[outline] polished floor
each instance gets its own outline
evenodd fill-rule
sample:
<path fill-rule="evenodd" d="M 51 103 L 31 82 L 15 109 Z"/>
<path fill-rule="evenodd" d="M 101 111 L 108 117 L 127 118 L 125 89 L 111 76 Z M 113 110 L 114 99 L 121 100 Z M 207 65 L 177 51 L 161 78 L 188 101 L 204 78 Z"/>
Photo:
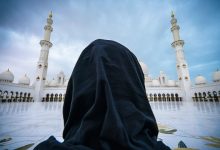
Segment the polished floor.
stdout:
<path fill-rule="evenodd" d="M 180 141 L 183 141 L 188 148 L 204 150 L 216 150 L 220 149 L 220 102 L 150 102 L 152 108 L 157 120 L 160 132 L 157 140 L 162 140 L 173 149 L 177 148 Z M 62 141 L 63 120 L 62 119 L 62 102 L 19 102 L 15 103 L 0 103 L 0 149 L 14 149 L 19 148 L 28 149 L 32 149 L 40 142 L 46 139 L 51 135 L 54 135 L 58 140 Z"/>

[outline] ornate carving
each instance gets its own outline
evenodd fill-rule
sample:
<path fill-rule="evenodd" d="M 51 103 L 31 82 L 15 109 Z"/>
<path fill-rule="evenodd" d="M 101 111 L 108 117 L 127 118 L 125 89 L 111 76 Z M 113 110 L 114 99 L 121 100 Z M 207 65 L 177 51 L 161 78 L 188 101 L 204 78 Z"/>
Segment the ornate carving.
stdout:
<path fill-rule="evenodd" d="M 53 21 L 52 19 L 48 18 L 47 21 L 48 24 L 51 25 L 52 25 Z"/>
<path fill-rule="evenodd" d="M 45 25 L 44 29 L 47 30 L 51 31 L 52 33 L 53 29 L 50 25 Z"/>
<path fill-rule="evenodd" d="M 179 30 L 180 29 L 179 25 L 176 25 L 172 27 L 171 29 L 172 33 L 174 30 Z"/>
<path fill-rule="evenodd" d="M 40 43 L 41 46 L 45 45 L 49 47 L 50 49 L 52 47 L 52 43 L 48 41 L 44 40 L 41 40 Z"/>

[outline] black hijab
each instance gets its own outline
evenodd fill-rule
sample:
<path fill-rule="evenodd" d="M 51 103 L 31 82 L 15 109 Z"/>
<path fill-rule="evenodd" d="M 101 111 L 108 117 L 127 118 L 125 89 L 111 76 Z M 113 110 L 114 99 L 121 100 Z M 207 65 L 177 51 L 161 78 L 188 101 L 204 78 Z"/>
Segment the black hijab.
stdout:
<path fill-rule="evenodd" d="M 159 149 L 157 141 L 158 130 L 155 118 L 148 101 L 146 99 L 146 94 L 144 82 L 144 76 L 141 68 L 135 55 L 125 47 L 117 42 L 106 40 L 96 40 L 83 50 L 76 64 L 68 84 L 63 108 L 64 128 L 63 134 L 64 142 L 60 143 L 53 137 L 51 137 L 46 141 L 37 146 L 36 149 L 66 149 L 89 150 L 154 150 Z M 164 145 L 163 149 L 168 148 Z"/>

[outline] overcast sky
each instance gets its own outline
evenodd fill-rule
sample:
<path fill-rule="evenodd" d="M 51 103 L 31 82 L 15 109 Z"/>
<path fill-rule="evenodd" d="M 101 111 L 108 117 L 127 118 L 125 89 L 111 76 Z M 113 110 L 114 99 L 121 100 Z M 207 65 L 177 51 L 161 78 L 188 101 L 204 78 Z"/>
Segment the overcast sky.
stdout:
<path fill-rule="evenodd" d="M 189 65 L 191 80 L 193 81 L 196 76 L 200 74 L 205 76 L 211 82 L 213 72 L 220 67 L 220 0 L 121 0 L 34 0 L 0 0 L 0 73 L 10 68 L 15 76 L 15 82 L 26 73 L 31 79 L 32 83 L 35 78 L 36 67 L 41 48 L 39 42 L 43 39 L 44 27 L 49 12 L 53 11 L 53 31 L 50 39 L 54 46 L 50 49 L 49 58 L 48 79 L 50 80 L 58 74 L 61 70 L 69 77 L 78 58 L 82 50 L 91 42 L 96 39 L 108 39 L 117 41 L 130 49 L 137 57 L 141 61 L 147 64 L 150 76 L 156 78 L 159 74 L 160 70 L 164 71 L 170 79 L 177 79 L 175 64 L 176 64 L 175 51 L 171 46 L 173 39 L 170 30 L 171 10 L 174 11 L 180 27 L 180 33 L 181 39 L 185 41 L 184 50 L 186 59 Z"/>

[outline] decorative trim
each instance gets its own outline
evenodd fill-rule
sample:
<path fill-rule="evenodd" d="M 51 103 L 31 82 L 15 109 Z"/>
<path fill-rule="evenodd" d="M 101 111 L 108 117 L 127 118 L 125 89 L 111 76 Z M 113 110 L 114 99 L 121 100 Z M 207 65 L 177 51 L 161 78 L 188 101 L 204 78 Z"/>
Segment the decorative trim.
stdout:
<path fill-rule="evenodd" d="M 179 30 L 180 29 L 179 25 L 176 25 L 172 27 L 171 28 L 172 33 L 174 30 Z"/>
<path fill-rule="evenodd" d="M 171 44 L 174 49 L 176 46 L 183 46 L 184 45 L 184 41 L 182 40 L 177 40 L 179 41 L 175 41 Z"/>
<path fill-rule="evenodd" d="M 50 48 L 51 48 L 53 44 L 50 42 L 45 40 L 41 40 L 40 43 L 41 46 L 45 45 L 49 47 Z"/>

